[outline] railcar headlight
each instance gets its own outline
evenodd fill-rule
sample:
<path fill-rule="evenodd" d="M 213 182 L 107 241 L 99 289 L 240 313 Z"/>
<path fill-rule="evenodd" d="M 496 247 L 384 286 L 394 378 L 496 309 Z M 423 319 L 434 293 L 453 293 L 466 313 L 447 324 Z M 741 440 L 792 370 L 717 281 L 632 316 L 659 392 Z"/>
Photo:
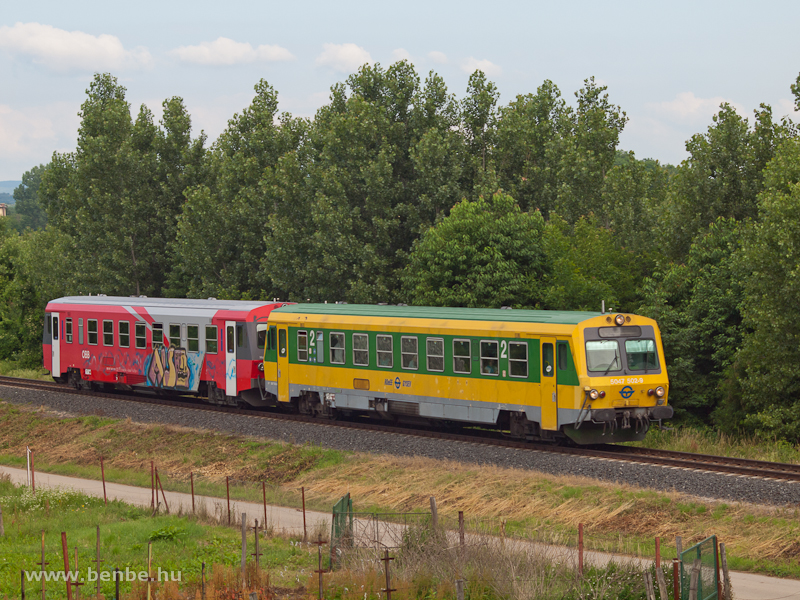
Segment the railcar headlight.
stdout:
<path fill-rule="evenodd" d="M 615 323 L 619 326 L 623 326 L 625 322 L 625 318 L 623 314 L 618 314 L 615 318 Z"/>
<path fill-rule="evenodd" d="M 258 365 L 258 370 L 262 372 L 264 371 L 264 367 L 263 362 L 259 362 Z"/>
<path fill-rule="evenodd" d="M 655 391 L 656 396 L 660 398 L 664 397 L 665 393 L 665 389 L 661 386 L 658 386 Z"/>
<path fill-rule="evenodd" d="M 599 398 L 600 397 L 600 393 L 596 389 L 592 389 L 589 393 L 589 397 L 593 400 L 595 400 Z"/>

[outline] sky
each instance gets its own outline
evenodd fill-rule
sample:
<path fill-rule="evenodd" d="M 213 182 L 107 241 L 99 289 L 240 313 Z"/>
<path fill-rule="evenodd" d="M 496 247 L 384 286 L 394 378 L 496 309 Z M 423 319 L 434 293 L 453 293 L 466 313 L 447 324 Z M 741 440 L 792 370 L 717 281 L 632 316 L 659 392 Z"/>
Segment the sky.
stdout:
<path fill-rule="evenodd" d="M 48 162 L 54 153 L 74 150 L 81 106 L 94 72 L 111 72 L 125 88 L 134 116 L 143 102 L 159 117 L 164 99 L 182 96 L 192 117 L 194 133 L 204 130 L 211 142 L 225 129 L 228 119 L 251 103 L 254 85 L 263 77 L 279 92 L 280 110 L 310 118 L 328 100 L 330 88 L 368 61 L 386 66 L 402 58 L 411 60 L 423 80 L 434 69 L 460 99 L 465 93 L 469 75 L 479 67 L 497 84 L 503 106 L 520 94 L 534 93 L 544 80 L 553 80 L 569 103 L 588 76 L 608 87 L 609 101 L 620 106 L 630 119 L 620 139 L 620 149 L 632 151 L 638 156 L 676 165 L 686 158 L 685 143 L 693 134 L 706 131 L 721 102 L 730 102 L 745 117 L 762 103 L 770 104 L 777 118 L 789 114 L 797 123 L 790 86 L 800 74 L 800 1 L 729 1 L 617 2 L 461 1 L 413 0 L 390 3 L 370 1 L 186 1 L 42 0 L 27 3 L 0 0 L 0 180 L 18 180 L 30 167 Z"/>

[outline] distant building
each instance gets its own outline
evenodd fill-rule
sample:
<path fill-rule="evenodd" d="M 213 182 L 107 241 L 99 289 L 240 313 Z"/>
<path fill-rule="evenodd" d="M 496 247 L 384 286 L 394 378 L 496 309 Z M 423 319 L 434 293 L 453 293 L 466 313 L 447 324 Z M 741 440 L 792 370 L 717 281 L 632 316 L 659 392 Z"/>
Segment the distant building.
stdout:
<path fill-rule="evenodd" d="M 0 216 L 4 217 L 7 216 L 7 211 L 8 205 L 4 203 L 0 203 Z"/>

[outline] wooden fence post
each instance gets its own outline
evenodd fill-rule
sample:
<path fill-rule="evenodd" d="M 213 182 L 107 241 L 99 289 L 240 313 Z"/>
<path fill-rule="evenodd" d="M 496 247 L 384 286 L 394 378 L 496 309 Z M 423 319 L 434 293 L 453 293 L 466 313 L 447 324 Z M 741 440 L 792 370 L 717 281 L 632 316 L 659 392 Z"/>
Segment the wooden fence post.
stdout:
<path fill-rule="evenodd" d="M 662 600 L 668 600 L 668 595 L 666 583 L 663 570 L 658 566 L 655 571 L 660 594 Z"/>
<path fill-rule="evenodd" d="M 192 506 L 193 514 L 195 514 L 195 498 L 194 491 L 193 476 L 193 472 L 190 472 L 190 482 L 191 488 L 192 502 Z"/>
<path fill-rule="evenodd" d="M 694 562 L 691 573 L 690 582 L 689 600 L 698 600 L 698 582 L 702 563 L 701 559 L 696 559 Z"/>
<path fill-rule="evenodd" d="M 438 510 L 436 500 L 434 496 L 431 496 L 430 499 L 431 514 L 432 520 L 432 526 L 434 530 L 438 530 Z"/>
<path fill-rule="evenodd" d="M 247 519 L 246 513 L 242 513 L 241 526 L 241 537 L 242 541 L 241 548 L 241 566 L 242 586 L 242 590 L 246 590 L 246 567 L 247 545 L 246 539 Z"/>
<path fill-rule="evenodd" d="M 578 569 L 580 574 L 583 575 L 584 567 L 584 542 L 583 538 L 584 526 L 582 523 L 579 523 L 578 528 Z"/>
<path fill-rule="evenodd" d="M 655 596 L 655 592 L 652 579 L 651 573 L 648 571 L 644 571 L 643 576 L 645 584 L 645 588 L 647 600 L 656 600 Z"/>
<path fill-rule="evenodd" d="M 229 478 L 230 477 L 226 476 L 226 491 L 227 499 L 228 521 L 228 525 L 232 524 L 231 523 L 230 503 L 229 482 Z"/>
<path fill-rule="evenodd" d="M 70 580 L 69 569 L 69 557 L 66 532 L 61 532 L 62 542 L 62 547 L 64 563 L 65 579 L 66 584 L 67 596 L 68 600 L 72 600 L 72 585 Z"/>
<path fill-rule="evenodd" d="M 660 538 L 658 535 L 655 539 L 655 558 L 656 568 L 660 568 L 661 562 L 661 553 Z"/>
<path fill-rule="evenodd" d="M 304 487 L 301 487 L 302 502 L 303 518 L 303 530 L 304 528 L 303 542 L 306 543 L 307 541 L 307 531 L 306 514 L 305 495 L 304 491 Z M 266 518 L 266 511 L 265 513 L 265 520 Z"/>
<path fill-rule="evenodd" d="M 720 554 L 723 578 L 724 596 L 725 600 L 732 600 L 731 591 L 731 585 L 728 568 L 727 561 L 725 544 L 720 542 Z"/>
<path fill-rule="evenodd" d="M 4 536 L 4 529 L 2 512 L 2 508 L 0 505 L 0 537 Z"/>
<path fill-rule="evenodd" d="M 101 466 L 101 474 L 104 496 L 104 504 L 107 505 L 107 500 L 106 487 L 104 475 L 104 461 L 103 457 L 100 458 Z M 99 580 L 99 575 L 98 578 Z"/>

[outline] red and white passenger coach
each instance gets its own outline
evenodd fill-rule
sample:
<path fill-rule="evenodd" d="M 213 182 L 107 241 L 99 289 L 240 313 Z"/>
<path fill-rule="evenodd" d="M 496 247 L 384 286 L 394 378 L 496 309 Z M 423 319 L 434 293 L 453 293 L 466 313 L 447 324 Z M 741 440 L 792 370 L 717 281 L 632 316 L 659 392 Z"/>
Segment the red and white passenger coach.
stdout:
<path fill-rule="evenodd" d="M 106 387 L 141 388 L 206 396 L 211 403 L 233 405 L 241 401 L 256 406 L 265 403 L 263 360 L 269 312 L 287 303 L 278 302 L 99 296 L 64 297 L 49 302 L 46 309 L 43 343 L 44 364 L 56 381 L 69 383 L 77 388 Z"/>

